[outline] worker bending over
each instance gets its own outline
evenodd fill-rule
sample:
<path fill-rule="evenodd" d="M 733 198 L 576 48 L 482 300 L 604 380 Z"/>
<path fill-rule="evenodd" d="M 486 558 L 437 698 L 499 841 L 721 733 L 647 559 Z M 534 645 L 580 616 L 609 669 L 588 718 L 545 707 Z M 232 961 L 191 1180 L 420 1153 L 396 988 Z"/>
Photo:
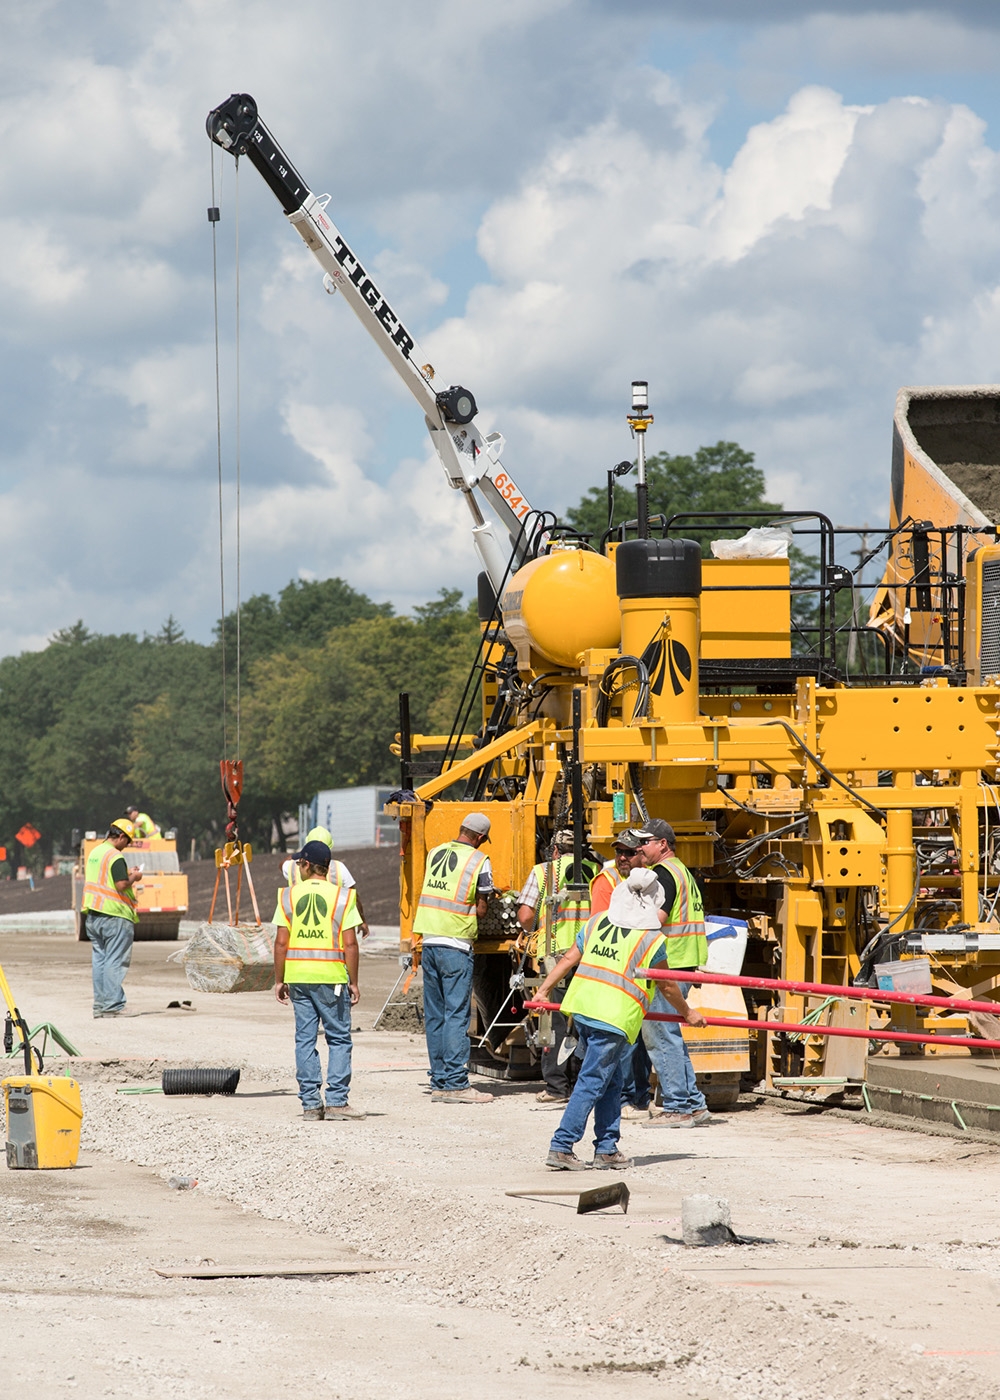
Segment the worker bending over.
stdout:
<path fill-rule="evenodd" d="M 358 912 L 361 919 L 355 935 L 363 939 L 369 935 L 369 929 L 365 920 L 361 899 L 356 887 L 355 879 L 345 864 L 336 860 L 332 859 L 333 841 L 330 831 L 322 826 L 316 826 L 307 833 L 304 844 L 315 841 L 321 842 L 330 849 L 331 855 L 328 876 L 330 883 L 341 885 L 347 888 L 354 888 Z M 281 864 L 281 876 L 287 886 L 291 887 L 298 883 L 301 878 L 295 858 L 291 856 Z M 277 909 L 271 923 L 278 923 Z M 282 893 L 279 888 L 278 899 Z"/>
<path fill-rule="evenodd" d="M 619 1150 L 622 1081 L 625 1063 L 640 1032 L 651 998 L 645 971 L 668 965 L 661 925 L 662 888 L 653 872 L 639 867 L 614 891 L 607 911 L 592 918 L 554 970 L 543 981 L 534 996 L 545 1001 L 552 986 L 574 968 L 575 975 L 562 1004 L 578 1032 L 582 1063 L 575 1087 L 550 1144 L 546 1165 L 556 1170 L 580 1170 L 588 1167 L 625 1169 L 632 1164 Z M 682 994 L 672 985 L 664 984 L 665 995 L 672 1007 L 692 1025 L 707 1024 L 700 1012 L 689 1008 Z M 591 1111 L 594 1116 L 594 1158 L 589 1164 L 575 1155 L 574 1145 L 583 1138 Z"/>
<path fill-rule="evenodd" d="M 358 973 L 358 948 L 355 931 L 360 922 L 353 888 L 329 883 L 330 847 L 316 841 L 306 843 L 294 857 L 301 880 L 294 887 L 283 890 L 279 899 L 274 955 L 275 993 L 280 1004 L 291 1003 L 294 1012 L 296 1073 L 304 1120 L 359 1120 L 367 1116 L 349 1105 L 351 1073 L 351 1008 L 359 1002 Z M 325 1106 L 322 1097 L 321 1063 L 315 1042 L 321 1025 L 329 1048 Z"/>
<path fill-rule="evenodd" d="M 133 804 L 126 809 L 126 813 L 133 826 L 135 840 L 142 840 L 161 835 L 161 830 L 148 814 L 141 811 Z"/>
<path fill-rule="evenodd" d="M 92 847 L 86 861 L 84 893 L 81 906 L 85 932 L 92 946 L 93 1016 L 98 1018 L 138 1015 L 127 1010 L 123 982 L 130 963 L 137 919 L 135 886 L 142 880 L 142 869 L 137 866 L 130 869 L 122 853 L 132 842 L 133 825 L 127 817 L 112 822 L 104 841 Z"/>
<path fill-rule="evenodd" d="M 463 818 L 457 839 L 440 844 L 427 852 L 425 874 L 412 929 L 421 939 L 424 1024 L 430 1067 L 432 1102 L 463 1104 L 491 1102 L 493 1096 L 473 1089 L 469 1082 L 468 1066 L 470 1051 L 469 1031 L 473 974 L 473 951 L 478 932 L 478 920 L 486 915 L 488 894 L 493 890 L 491 865 L 487 856 L 478 849 L 489 838 L 490 819 L 482 813 L 471 813 Z"/>
<path fill-rule="evenodd" d="M 544 973 L 551 971 L 563 953 L 573 946 L 590 913 L 589 902 L 571 893 L 567 887 L 572 873 L 574 836 L 572 829 L 564 828 L 554 834 L 549 860 L 534 865 L 518 898 L 517 918 L 525 931 L 538 930 L 536 956 Z M 545 1087 L 536 1097 L 538 1102 L 552 1106 L 566 1105 L 576 1074 L 577 1065 L 572 1056 L 560 1056 L 567 1029 L 566 1017 L 554 1011 L 551 1021 L 553 1043 L 541 1049 L 541 1068 Z M 569 981 L 554 986 L 550 1000 L 561 1003 Z M 584 869 L 584 879 L 589 881 L 594 863 L 588 859 Z M 549 934 L 547 949 L 545 934 L 547 921 Z"/>
<path fill-rule="evenodd" d="M 708 951 L 701 891 L 691 873 L 675 854 L 675 832 L 664 819 L 650 819 L 638 833 L 646 866 L 656 875 L 663 890 L 666 915 L 663 931 L 666 943 L 668 968 L 673 971 L 695 971 L 707 961 Z M 659 1080 L 662 1110 L 650 1107 L 650 1127 L 689 1128 L 712 1121 L 704 1096 L 697 1086 L 695 1072 L 678 1022 L 645 1021 L 642 1035 Z M 664 996 L 668 984 L 662 983 L 653 1000 L 653 1011 L 668 1011 Z M 691 984 L 676 983 L 686 998 Z"/>

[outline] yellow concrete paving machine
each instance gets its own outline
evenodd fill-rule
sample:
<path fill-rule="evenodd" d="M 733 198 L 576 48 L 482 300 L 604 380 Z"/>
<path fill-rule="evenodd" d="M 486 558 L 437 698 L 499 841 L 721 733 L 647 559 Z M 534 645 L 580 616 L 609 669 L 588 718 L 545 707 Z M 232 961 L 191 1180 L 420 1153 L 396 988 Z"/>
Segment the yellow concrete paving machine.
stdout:
<path fill-rule="evenodd" d="M 411 754 L 439 753 L 440 771 L 397 807 L 403 824 L 403 934 L 411 924 L 426 848 L 455 834 L 460 813 L 488 802 L 497 886 L 518 887 L 555 828 L 577 815 L 594 848 L 605 855 L 616 832 L 648 815 L 669 819 L 678 834 L 678 854 L 704 882 L 707 914 L 749 926 L 745 972 L 813 983 L 873 982 L 875 965 L 912 963 L 934 991 L 992 997 L 1000 983 L 1000 790 L 996 787 L 1000 701 L 1000 388 L 903 390 L 896 406 L 891 523 L 852 571 L 837 561 L 837 545 L 864 532 L 837 528 L 822 514 L 783 513 L 765 523 L 790 526 L 816 557 L 817 581 L 793 586 L 787 557 L 707 558 L 689 534 L 762 524 L 759 517 L 688 515 L 652 521 L 637 517 L 598 545 L 566 538 L 542 519 L 494 604 L 484 580 L 481 713 L 449 737 L 408 735 Z M 756 1043 L 751 1072 L 787 1085 L 827 1087 L 863 1077 L 867 1045 L 778 1036 Z M 486 1028 L 509 993 L 500 965 L 525 950 L 510 924 L 479 944 L 479 1019 Z M 700 1074 L 727 1073 L 739 1046 L 693 1031 L 692 1048 Z M 526 1058 L 523 1030 L 509 1014 L 478 1052 L 495 1060 Z M 964 1017 L 895 1007 L 892 1024 L 900 1030 L 962 1031 Z M 884 550 L 888 559 L 867 620 L 854 607 L 856 573 Z M 846 1014 L 833 1002 L 786 995 L 783 1016 L 824 1021 Z M 795 596 L 816 600 L 810 622 L 796 622 Z M 760 1019 L 777 1013 L 765 995 L 750 1002 Z M 720 992 L 705 990 L 704 1002 L 718 1008 Z"/>

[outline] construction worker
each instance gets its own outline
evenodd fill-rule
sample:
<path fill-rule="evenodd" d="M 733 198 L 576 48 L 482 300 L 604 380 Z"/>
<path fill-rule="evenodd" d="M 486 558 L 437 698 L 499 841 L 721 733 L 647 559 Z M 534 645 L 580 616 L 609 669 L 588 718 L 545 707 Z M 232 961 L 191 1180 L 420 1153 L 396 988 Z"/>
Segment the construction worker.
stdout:
<path fill-rule="evenodd" d="M 591 916 L 606 911 L 613 892 L 628 876 L 631 870 L 644 866 L 641 841 L 636 830 L 626 829 L 618 834 L 613 844 L 614 858 L 606 863 L 591 884 Z M 650 1097 L 650 1076 L 651 1062 L 641 1034 L 635 1042 L 631 1057 L 626 1059 L 622 1091 L 622 1118 L 647 1120 Z"/>
<path fill-rule="evenodd" d="M 333 841 L 330 831 L 322 826 L 316 826 L 307 833 L 305 844 L 314 841 L 321 842 L 328 847 L 331 855 L 328 877 L 331 883 L 341 884 L 347 888 L 354 888 L 358 911 L 362 920 L 357 929 L 357 936 L 363 939 L 369 936 L 369 929 L 364 917 L 363 908 L 353 875 L 343 863 L 332 859 Z M 282 877 L 290 888 L 301 879 L 295 858 L 291 857 L 282 863 L 281 869 Z M 278 922 L 278 912 L 276 908 L 273 924 Z M 279 888 L 278 899 L 281 893 Z"/>
<path fill-rule="evenodd" d="M 550 859 L 535 865 L 518 897 L 517 917 L 526 933 L 538 928 L 536 955 L 544 973 L 550 971 L 563 953 L 572 947 L 578 933 L 586 924 L 590 910 L 589 901 L 571 896 L 566 887 L 572 873 L 574 834 L 571 828 L 557 830 L 553 838 Z M 555 1011 L 551 1021 L 553 1044 L 541 1048 L 541 1067 L 545 1088 L 535 1097 L 539 1103 L 551 1106 L 565 1105 L 569 1097 L 577 1067 L 572 1055 L 560 1055 L 567 1030 L 566 1017 Z M 549 900 L 550 924 L 549 952 L 545 953 L 546 900 Z M 552 1000 L 561 1002 L 566 990 L 566 985 L 559 985 L 553 992 Z M 589 881 L 595 861 L 588 857 L 584 870 L 584 878 Z"/>
<path fill-rule="evenodd" d="M 639 832 L 645 864 L 656 874 L 664 893 L 665 922 L 663 927 L 669 968 L 673 971 L 694 971 L 707 960 L 708 952 L 701 892 L 692 874 L 676 856 L 674 830 L 665 820 L 650 818 Z M 704 1096 L 697 1086 L 694 1069 L 678 1023 L 645 1021 L 642 1034 L 659 1082 L 662 1108 L 649 1107 L 650 1127 L 690 1128 L 713 1120 Z M 667 986 L 662 983 L 653 1001 L 653 1011 L 669 1010 L 661 993 Z M 684 997 L 691 984 L 677 983 Z"/>
<path fill-rule="evenodd" d="M 605 863 L 590 884 L 590 916 L 607 910 L 614 889 L 626 879 L 631 870 L 644 864 L 639 837 L 634 829 L 626 829 L 618 834 L 613 843 L 613 858 Z"/>
<path fill-rule="evenodd" d="M 294 858 L 300 878 L 294 888 L 283 889 L 279 902 L 279 917 L 274 949 L 275 992 L 279 1003 L 292 1005 L 295 1018 L 296 1073 L 304 1120 L 361 1120 L 367 1115 L 351 1107 L 348 1099 L 351 1076 L 351 1008 L 359 1002 L 357 928 L 360 922 L 354 889 L 329 880 L 330 849 L 323 842 L 307 842 Z M 329 1048 L 325 1105 L 322 1098 L 322 1072 L 316 1041 L 321 1026 Z"/>
<path fill-rule="evenodd" d="M 425 875 L 412 929 L 421 939 L 424 1023 L 430 1068 L 432 1102 L 464 1104 L 491 1102 L 493 1096 L 473 1089 L 469 1083 L 468 1066 L 474 943 L 478 935 L 478 921 L 487 911 L 487 897 L 493 888 L 490 861 L 478 848 L 489 839 L 490 819 L 482 813 L 470 813 L 464 817 L 456 839 L 437 846 L 427 852 Z"/>
<path fill-rule="evenodd" d="M 557 1170 L 580 1170 L 588 1167 L 624 1169 L 632 1164 L 619 1148 L 623 1072 L 650 1003 L 649 979 L 643 978 L 643 971 L 668 965 L 661 925 L 662 889 L 653 871 L 638 867 L 615 889 L 607 911 L 591 918 L 573 945 L 539 987 L 534 998 L 545 1001 L 556 982 L 574 968 L 576 973 L 561 1005 L 572 1016 L 583 1060 L 574 1090 L 551 1141 L 545 1165 Z M 666 997 L 672 1007 L 692 1025 L 705 1025 L 704 1017 L 689 1006 L 677 988 L 664 983 Z M 594 1161 L 585 1163 L 574 1152 L 575 1144 L 583 1138 L 591 1111 L 594 1116 Z"/>
<path fill-rule="evenodd" d="M 93 847 L 86 859 L 85 882 L 81 907 L 86 935 L 92 946 L 93 1015 L 96 1019 L 139 1014 L 127 1011 L 123 982 L 130 963 L 137 919 L 135 886 L 141 881 L 143 872 L 140 867 L 129 868 L 122 852 L 132 843 L 134 827 L 129 818 L 121 818 L 112 823 L 104 840 Z"/>
<path fill-rule="evenodd" d="M 134 839 L 140 840 L 161 835 L 161 829 L 153 821 L 149 815 L 139 810 L 135 805 L 126 808 L 126 814 L 132 824 L 134 832 Z"/>

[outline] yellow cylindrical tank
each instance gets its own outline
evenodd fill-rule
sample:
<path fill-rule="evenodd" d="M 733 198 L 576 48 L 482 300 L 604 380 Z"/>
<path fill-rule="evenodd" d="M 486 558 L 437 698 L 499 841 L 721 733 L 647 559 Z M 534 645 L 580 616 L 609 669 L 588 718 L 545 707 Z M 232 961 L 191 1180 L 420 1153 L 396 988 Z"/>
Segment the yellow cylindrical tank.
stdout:
<path fill-rule="evenodd" d="M 650 675 L 650 695 L 649 718 L 661 723 L 676 723 L 694 721 L 698 714 L 699 599 L 681 597 L 621 599 L 622 653 L 645 658 Z"/>
<path fill-rule="evenodd" d="M 663 724 L 696 721 L 699 709 L 698 663 L 700 638 L 701 555 L 697 542 L 681 539 L 644 539 L 622 542 L 616 554 L 617 591 L 620 599 L 622 653 L 642 659 L 650 676 L 649 720 Z"/>
<path fill-rule="evenodd" d="M 618 647 L 622 625 L 616 590 L 615 567 L 607 557 L 582 549 L 560 549 L 526 564 L 512 576 L 502 597 L 503 628 L 518 652 L 519 665 L 527 665 L 527 647 L 558 667 L 576 667 L 588 649 Z"/>

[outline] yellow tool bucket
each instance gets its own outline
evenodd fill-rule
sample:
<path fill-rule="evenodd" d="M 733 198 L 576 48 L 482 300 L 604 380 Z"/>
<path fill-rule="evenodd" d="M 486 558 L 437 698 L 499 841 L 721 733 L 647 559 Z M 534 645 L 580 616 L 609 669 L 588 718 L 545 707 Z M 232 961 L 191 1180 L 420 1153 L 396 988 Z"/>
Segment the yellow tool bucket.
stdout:
<path fill-rule="evenodd" d="M 41 1169 L 75 1167 L 79 1153 L 82 1115 L 80 1087 L 75 1080 L 62 1076 L 23 1075 L 2 1080 L 6 1112 L 6 1156 L 8 1169 Z"/>

